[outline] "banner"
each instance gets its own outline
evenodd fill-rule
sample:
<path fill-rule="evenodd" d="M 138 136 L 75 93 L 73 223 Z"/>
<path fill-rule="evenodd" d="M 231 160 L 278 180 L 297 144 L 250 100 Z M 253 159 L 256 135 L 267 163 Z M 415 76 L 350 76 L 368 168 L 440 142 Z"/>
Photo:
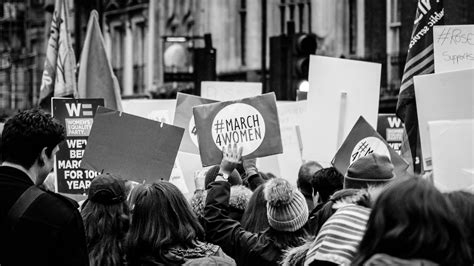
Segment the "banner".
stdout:
<path fill-rule="evenodd" d="M 377 131 L 388 144 L 393 149 L 401 156 L 401 149 L 403 137 L 404 127 L 403 123 L 400 118 L 397 117 L 396 114 L 379 114 L 378 119 L 377 127 Z"/>
<path fill-rule="evenodd" d="M 233 101 L 210 104 L 198 106 L 193 108 L 193 112 L 198 133 L 198 141 L 202 164 L 204 166 L 215 165 L 220 163 L 222 159 L 222 148 L 235 144 L 243 148 L 243 159 L 249 159 L 282 153 L 282 143 L 280 133 L 280 129 L 275 94 L 269 93 L 260 96 Z"/>
<path fill-rule="evenodd" d="M 434 52 L 434 57 L 435 73 L 439 73 L 465 69 L 474 69 L 474 25 L 451 25 L 447 26 L 434 26 L 433 32 Z"/>
<path fill-rule="evenodd" d="M 313 160 L 325 165 L 329 165 L 333 156 L 340 146 L 359 117 L 364 116 L 375 129 L 377 125 L 378 110 L 380 91 L 381 64 L 360 61 L 310 55 L 308 104 L 306 115 L 302 130 L 303 146 L 303 159 L 308 160 Z"/>
<path fill-rule="evenodd" d="M 474 120 L 470 119 L 468 120 L 434 121 L 428 123 L 432 149 L 433 175 L 435 186 L 442 191 L 453 191 L 465 189 L 469 187 L 473 188 L 474 182 Z"/>
<path fill-rule="evenodd" d="M 183 137 L 183 141 L 181 142 L 180 151 L 195 154 L 199 154 L 197 134 L 193 112 L 193 107 L 204 104 L 215 103 L 216 101 L 203 98 L 196 96 L 180 93 L 177 94 L 176 106 L 174 120 L 174 125 L 186 129 Z"/>
<path fill-rule="evenodd" d="M 97 172 L 80 168 L 81 161 L 88 142 L 89 135 L 94 121 L 94 116 L 97 108 L 104 105 L 104 99 L 76 99 L 52 98 L 52 115 L 65 126 L 66 132 L 66 140 L 59 145 L 59 150 L 55 156 L 56 192 L 71 194 L 85 194 L 92 180 L 97 174 Z"/>
<path fill-rule="evenodd" d="M 262 94 L 262 84 L 254 82 L 225 82 L 207 81 L 201 83 L 201 97 L 218 101 L 230 101 L 257 96 Z"/>
<path fill-rule="evenodd" d="M 51 103 L 51 97 L 63 97 L 70 96 L 77 97 L 78 93 L 75 73 L 76 63 L 76 59 L 70 38 L 68 22 L 69 20 L 69 1 L 65 0 L 56 0 L 51 23 L 50 35 L 46 51 L 46 56 L 42 78 L 39 100 L 38 104 L 48 111 Z"/>
<path fill-rule="evenodd" d="M 474 69 L 434 74 L 422 75 L 414 77 L 416 100 L 416 107 L 418 111 L 418 120 L 421 142 L 423 161 L 423 166 L 425 170 L 432 170 L 431 148 L 428 130 L 428 121 L 445 120 L 474 119 Z"/>
<path fill-rule="evenodd" d="M 394 174 L 397 176 L 402 176 L 406 175 L 406 172 L 409 165 L 406 161 L 402 159 L 372 127 L 361 115 L 352 129 L 341 147 L 337 152 L 333 160 L 333 165 L 341 174 L 345 175 L 349 166 L 358 159 L 373 153 L 375 153 L 389 157 L 394 167 Z"/>
<path fill-rule="evenodd" d="M 81 163 L 81 167 L 100 172 L 107 172 L 115 174 L 125 179 L 135 181 L 140 183 L 145 182 L 151 183 L 159 179 L 169 180 L 173 168 L 180 143 L 183 135 L 184 129 L 121 112 L 99 107 L 96 114 L 94 126 L 92 127 L 89 139 L 89 144 L 86 149 Z"/>

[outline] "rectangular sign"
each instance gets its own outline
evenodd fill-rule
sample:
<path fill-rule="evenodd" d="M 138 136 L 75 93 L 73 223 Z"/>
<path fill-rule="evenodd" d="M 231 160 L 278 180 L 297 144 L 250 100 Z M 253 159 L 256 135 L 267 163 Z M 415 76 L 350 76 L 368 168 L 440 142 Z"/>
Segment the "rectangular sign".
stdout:
<path fill-rule="evenodd" d="M 400 156 L 404 129 L 404 125 L 400 118 L 397 117 L 396 114 L 379 114 L 378 119 L 377 128 L 377 132 L 384 138 L 391 148 L 393 148 Z"/>
<path fill-rule="evenodd" d="M 176 109 L 174 119 L 174 125 L 186 129 L 183 137 L 183 141 L 181 142 L 180 151 L 195 154 L 199 154 L 197 134 L 193 113 L 193 107 L 204 104 L 215 103 L 216 101 L 207 99 L 192 95 L 181 93 L 177 93 Z"/>
<path fill-rule="evenodd" d="M 365 119 L 361 116 L 352 129 L 341 147 L 337 152 L 333 160 L 333 165 L 341 174 L 345 175 L 349 166 L 359 158 L 375 153 L 389 157 L 394 167 L 394 172 L 395 176 L 405 176 L 409 165 L 399 154 L 392 149 L 389 145 L 375 130 Z"/>
<path fill-rule="evenodd" d="M 433 36 L 434 50 L 435 73 L 439 73 L 467 69 L 474 69 L 474 25 L 446 25 L 444 26 L 434 26 Z"/>
<path fill-rule="evenodd" d="M 104 105 L 104 99 L 78 99 L 52 98 L 52 115 L 64 125 L 66 130 L 66 140 L 59 145 L 59 150 L 56 155 L 55 160 L 56 186 L 56 192 L 71 194 L 85 194 L 92 180 L 97 174 L 97 172 L 81 168 L 80 165 L 84 152 L 88 143 L 88 140 L 94 120 L 94 116 L 97 108 Z"/>
<path fill-rule="evenodd" d="M 448 191 L 463 190 L 469 188 L 473 189 L 474 181 L 474 120 L 468 120 L 434 121 L 428 123 L 431 140 L 433 169 L 433 176 L 435 185 L 442 191 Z"/>
<path fill-rule="evenodd" d="M 176 99 L 134 99 L 132 100 L 123 100 L 122 103 L 123 111 L 130 114 L 157 121 L 162 122 L 169 124 L 173 124 L 173 114 L 175 113 Z"/>
<path fill-rule="evenodd" d="M 169 180 L 173 168 L 180 143 L 183 135 L 184 129 L 163 123 L 139 117 L 125 113 L 101 107 L 99 107 L 97 111 L 89 139 L 89 144 L 85 151 L 81 166 L 87 169 L 116 174 L 124 179 L 136 181 L 140 183 L 145 182 L 151 183 L 157 180 Z"/>
<path fill-rule="evenodd" d="M 201 96 L 204 98 L 211 99 L 217 101 L 229 101 L 252 97 L 257 96 L 262 94 L 262 84 L 255 82 L 226 82 L 206 81 L 201 83 Z"/>
<path fill-rule="evenodd" d="M 198 135 L 199 149 L 203 166 L 215 165 L 220 163 L 222 159 L 222 148 L 235 144 L 243 148 L 243 159 L 249 159 L 282 153 L 282 145 L 276 100 L 274 93 L 268 93 L 260 96 L 233 101 L 224 102 L 202 105 L 194 107 L 193 111 Z"/>
<path fill-rule="evenodd" d="M 310 55 L 308 104 L 305 122 L 302 129 L 303 147 L 303 159 L 308 160 L 313 160 L 327 166 L 360 116 L 363 116 L 372 127 L 376 128 L 377 124 L 378 110 L 380 90 L 381 64 L 360 61 Z"/>
<path fill-rule="evenodd" d="M 414 82 L 418 119 L 423 161 L 423 166 L 425 170 L 431 170 L 432 166 L 431 149 L 428 128 L 428 121 L 467 119 L 474 119 L 474 69 L 435 74 L 422 75 L 414 77 Z"/>

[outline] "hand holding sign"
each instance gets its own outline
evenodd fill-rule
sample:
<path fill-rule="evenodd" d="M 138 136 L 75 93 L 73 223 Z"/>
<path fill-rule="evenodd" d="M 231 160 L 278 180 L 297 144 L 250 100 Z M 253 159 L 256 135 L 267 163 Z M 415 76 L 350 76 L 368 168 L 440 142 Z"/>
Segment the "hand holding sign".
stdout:
<path fill-rule="evenodd" d="M 226 175 L 230 175 L 235 168 L 240 164 L 242 160 L 242 156 L 243 148 L 241 147 L 237 148 L 237 143 L 232 146 L 230 143 L 227 148 L 227 150 L 224 146 L 222 149 L 223 157 L 220 167 L 220 171 Z"/>

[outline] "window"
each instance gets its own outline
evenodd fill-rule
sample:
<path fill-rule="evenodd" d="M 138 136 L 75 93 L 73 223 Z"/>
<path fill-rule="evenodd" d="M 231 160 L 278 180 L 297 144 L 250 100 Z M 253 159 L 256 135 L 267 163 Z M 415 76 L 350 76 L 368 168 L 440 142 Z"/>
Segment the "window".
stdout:
<path fill-rule="evenodd" d="M 349 53 L 352 54 L 356 54 L 357 52 L 357 33 L 358 29 L 357 14 L 357 0 L 349 0 Z"/>
<path fill-rule="evenodd" d="M 400 10 L 400 5 L 399 0 L 389 0 L 390 2 L 390 13 L 389 11 L 390 19 L 390 26 L 392 27 L 396 27 L 401 25 Z"/>

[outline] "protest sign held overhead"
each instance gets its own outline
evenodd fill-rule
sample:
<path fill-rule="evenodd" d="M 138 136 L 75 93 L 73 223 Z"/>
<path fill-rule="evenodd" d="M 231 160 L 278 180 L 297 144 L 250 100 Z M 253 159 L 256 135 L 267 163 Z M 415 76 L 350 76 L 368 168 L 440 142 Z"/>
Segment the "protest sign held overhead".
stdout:
<path fill-rule="evenodd" d="M 225 82 L 207 81 L 201 83 L 201 97 L 217 101 L 229 101 L 261 95 L 262 93 L 262 84 L 254 82 Z"/>
<path fill-rule="evenodd" d="M 247 159 L 260 157 L 282 153 L 282 147 L 279 123 L 275 97 L 275 93 L 269 93 L 260 96 L 233 101 L 201 105 L 193 108 L 193 112 L 198 133 L 198 139 L 202 164 L 204 166 L 219 164 L 222 158 L 222 148 L 235 144 L 243 148 L 243 158 Z"/>
<path fill-rule="evenodd" d="M 439 73 L 465 69 L 474 69 L 474 25 L 447 25 L 445 26 L 434 26 L 433 32 L 434 54 L 435 73 Z"/>
<path fill-rule="evenodd" d="M 99 107 L 96 114 L 94 126 L 93 125 L 89 139 L 89 144 L 86 148 L 82 162 L 81 167 L 102 172 L 109 172 L 120 176 L 125 179 L 151 183 L 159 179 L 168 180 L 171 174 L 184 129 L 117 111 Z"/>
<path fill-rule="evenodd" d="M 377 132 L 386 140 L 390 147 L 392 147 L 400 156 L 401 150 L 403 135 L 404 131 L 403 133 L 404 128 L 403 123 L 400 118 L 397 117 L 396 114 L 379 114 L 378 119 L 377 128 Z"/>
<path fill-rule="evenodd" d="M 56 154 L 55 161 L 56 183 L 56 188 L 57 192 L 71 194 L 85 194 L 92 180 L 98 173 L 92 170 L 86 170 L 80 167 L 84 152 L 88 143 L 88 139 L 94 120 L 94 116 L 97 108 L 104 105 L 104 99 L 78 99 L 52 98 L 52 115 L 64 125 L 66 130 L 66 140 L 59 145 L 59 150 Z"/>
<path fill-rule="evenodd" d="M 431 148 L 428 130 L 428 122 L 439 120 L 474 119 L 474 69 L 435 74 L 422 75 L 414 77 L 414 81 L 418 119 L 423 161 L 423 166 L 425 170 L 432 170 Z"/>
<path fill-rule="evenodd" d="M 174 125 L 186 129 L 183 137 L 183 141 L 181 142 L 180 151 L 195 154 L 199 154 L 197 134 L 193 112 L 193 107 L 204 104 L 214 103 L 217 101 L 206 99 L 196 96 L 180 93 L 178 93 L 177 96 L 175 114 L 174 121 Z"/>
<path fill-rule="evenodd" d="M 126 100 L 122 101 L 123 111 L 127 113 L 145 118 L 156 121 L 163 122 L 169 124 L 173 124 L 173 115 L 175 111 L 176 101 L 175 99 L 134 99 L 130 100 Z"/>
<path fill-rule="evenodd" d="M 466 120 L 434 121 L 428 123 L 431 142 L 433 169 L 433 176 L 435 185 L 442 191 L 453 191 L 466 189 L 474 185 L 474 120 L 470 119 Z"/>
<path fill-rule="evenodd" d="M 314 160 L 327 166 L 353 126 L 360 116 L 365 117 L 370 125 L 376 128 L 380 90 L 381 64 L 342 59 L 310 55 L 308 104 L 305 121 L 302 129 L 303 147 L 303 159 L 308 160 Z"/>
<path fill-rule="evenodd" d="M 387 142 L 383 139 L 367 121 L 361 116 L 352 129 L 333 159 L 333 165 L 340 173 L 344 175 L 350 165 L 358 159 L 373 153 L 387 156 L 391 161 L 394 166 L 394 174 L 397 176 L 401 176 L 405 175 L 409 165 L 395 150 L 391 148 Z"/>

